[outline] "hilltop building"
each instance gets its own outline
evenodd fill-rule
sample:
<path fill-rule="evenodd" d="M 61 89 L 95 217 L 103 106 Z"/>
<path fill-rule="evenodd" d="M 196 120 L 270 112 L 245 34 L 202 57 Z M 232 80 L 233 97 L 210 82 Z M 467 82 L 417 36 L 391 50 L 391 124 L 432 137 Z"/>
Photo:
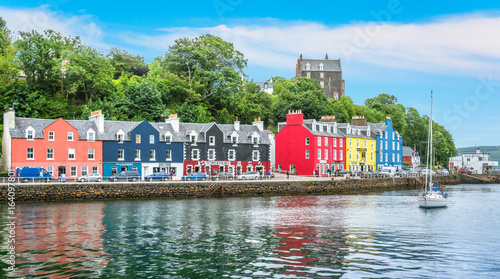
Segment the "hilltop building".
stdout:
<path fill-rule="evenodd" d="M 296 78 L 307 77 L 316 80 L 321 88 L 322 88 L 326 97 L 330 99 L 332 98 L 339 100 L 345 93 L 345 82 L 342 77 L 342 69 L 340 59 L 336 59 L 330 60 L 327 53 L 324 59 L 303 59 L 302 55 L 301 53 L 296 65 Z"/>

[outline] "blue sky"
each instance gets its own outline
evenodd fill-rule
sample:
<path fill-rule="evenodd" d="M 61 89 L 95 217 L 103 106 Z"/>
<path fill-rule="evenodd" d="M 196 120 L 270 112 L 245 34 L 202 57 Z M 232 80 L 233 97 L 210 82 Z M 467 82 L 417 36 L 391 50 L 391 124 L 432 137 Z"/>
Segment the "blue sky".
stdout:
<path fill-rule="evenodd" d="M 251 80 L 262 81 L 274 76 L 293 77 L 297 58 L 301 54 L 306 58 L 323 58 L 327 51 L 329 58 L 341 58 L 347 94 L 358 104 L 381 93 L 388 93 L 396 96 L 402 105 L 416 108 L 423 114 L 429 114 L 429 91 L 435 91 L 434 119 L 452 133 L 457 147 L 480 145 L 500 145 L 500 113 L 496 110 L 500 103 L 500 4 L 496 1 L 433 1 L 399 0 L 377 1 L 316 1 L 312 3 L 281 1 L 218 0 L 208 1 L 164 1 L 160 2 L 47 0 L 21 1 L 3 0 L 0 5 L 0 13 L 12 31 L 20 31 L 53 29 L 66 35 L 80 36 L 85 43 L 106 53 L 112 47 L 119 47 L 140 55 L 150 62 L 156 57 L 162 56 L 175 39 L 211 33 L 233 43 L 248 58 L 248 67 L 244 70 Z"/>

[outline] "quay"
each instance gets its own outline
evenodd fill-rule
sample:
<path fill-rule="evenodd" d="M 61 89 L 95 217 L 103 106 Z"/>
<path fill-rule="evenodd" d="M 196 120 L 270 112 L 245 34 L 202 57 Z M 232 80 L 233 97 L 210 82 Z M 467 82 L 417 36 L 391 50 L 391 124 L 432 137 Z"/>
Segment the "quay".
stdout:
<path fill-rule="evenodd" d="M 284 195 L 319 195 L 364 193 L 372 191 L 385 191 L 397 189 L 418 189 L 423 185 L 417 178 L 407 177 L 360 179 L 331 179 L 310 177 L 306 180 L 285 179 L 281 178 L 268 180 L 246 181 L 227 181 L 151 182 L 120 182 L 112 183 L 108 182 L 90 183 L 13 183 L 0 185 L 0 199 L 2 203 L 7 202 L 9 191 L 15 190 L 15 202 L 22 202 L 92 200 L 115 199 L 141 199 L 164 198 L 193 198 Z M 490 175 L 477 175 L 435 176 L 434 182 L 441 185 L 463 184 L 470 183 L 480 184 L 485 183 L 500 183 L 500 175 L 495 173 Z"/>

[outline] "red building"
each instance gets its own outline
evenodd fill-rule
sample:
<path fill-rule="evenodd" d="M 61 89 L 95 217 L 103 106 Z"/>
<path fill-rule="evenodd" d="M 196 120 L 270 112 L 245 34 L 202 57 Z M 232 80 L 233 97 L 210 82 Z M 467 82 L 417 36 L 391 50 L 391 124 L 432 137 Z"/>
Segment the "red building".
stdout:
<path fill-rule="evenodd" d="M 14 111 L 10 110 L 4 113 L 4 138 L 3 142 L 4 156 L 4 167 L 12 170 L 25 167 L 40 167 L 45 169 L 58 179 L 61 174 L 66 174 L 66 179 L 74 179 L 85 174 L 93 172 L 102 174 L 102 141 L 98 140 L 98 129 L 95 122 L 91 120 L 73 120 L 67 121 L 61 118 L 56 120 L 44 119 L 19 118 L 14 116 Z"/>
<path fill-rule="evenodd" d="M 346 153 L 345 136 L 337 128 L 334 116 L 324 117 L 319 121 L 312 119 L 308 119 L 304 120 L 301 110 L 293 112 L 288 111 L 286 123 L 279 123 L 279 131 L 275 138 L 276 154 L 276 165 L 278 170 L 294 172 L 298 175 L 312 175 L 317 170 L 321 176 L 327 176 L 330 170 L 344 169 L 346 161 L 345 154 Z"/>

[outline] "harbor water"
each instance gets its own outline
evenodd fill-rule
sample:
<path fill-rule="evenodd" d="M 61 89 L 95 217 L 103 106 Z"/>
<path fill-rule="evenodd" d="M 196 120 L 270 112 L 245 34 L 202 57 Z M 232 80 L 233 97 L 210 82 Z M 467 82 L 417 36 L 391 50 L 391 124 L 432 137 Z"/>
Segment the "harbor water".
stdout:
<path fill-rule="evenodd" d="M 418 190 L 400 190 L 377 193 L 353 195 L 249 197 L 236 198 L 200 199 L 117 200 L 82 202 L 17 203 L 15 207 L 16 227 L 15 231 L 16 273 L 8 272 L 7 256 L 9 232 L 7 204 L 0 204 L 0 214 L 3 225 L 0 229 L 2 252 L 0 278 L 151 278 L 433 278 L 500 278 L 500 184 L 447 186 L 448 207 L 439 209 L 420 209 L 417 202 Z"/>

